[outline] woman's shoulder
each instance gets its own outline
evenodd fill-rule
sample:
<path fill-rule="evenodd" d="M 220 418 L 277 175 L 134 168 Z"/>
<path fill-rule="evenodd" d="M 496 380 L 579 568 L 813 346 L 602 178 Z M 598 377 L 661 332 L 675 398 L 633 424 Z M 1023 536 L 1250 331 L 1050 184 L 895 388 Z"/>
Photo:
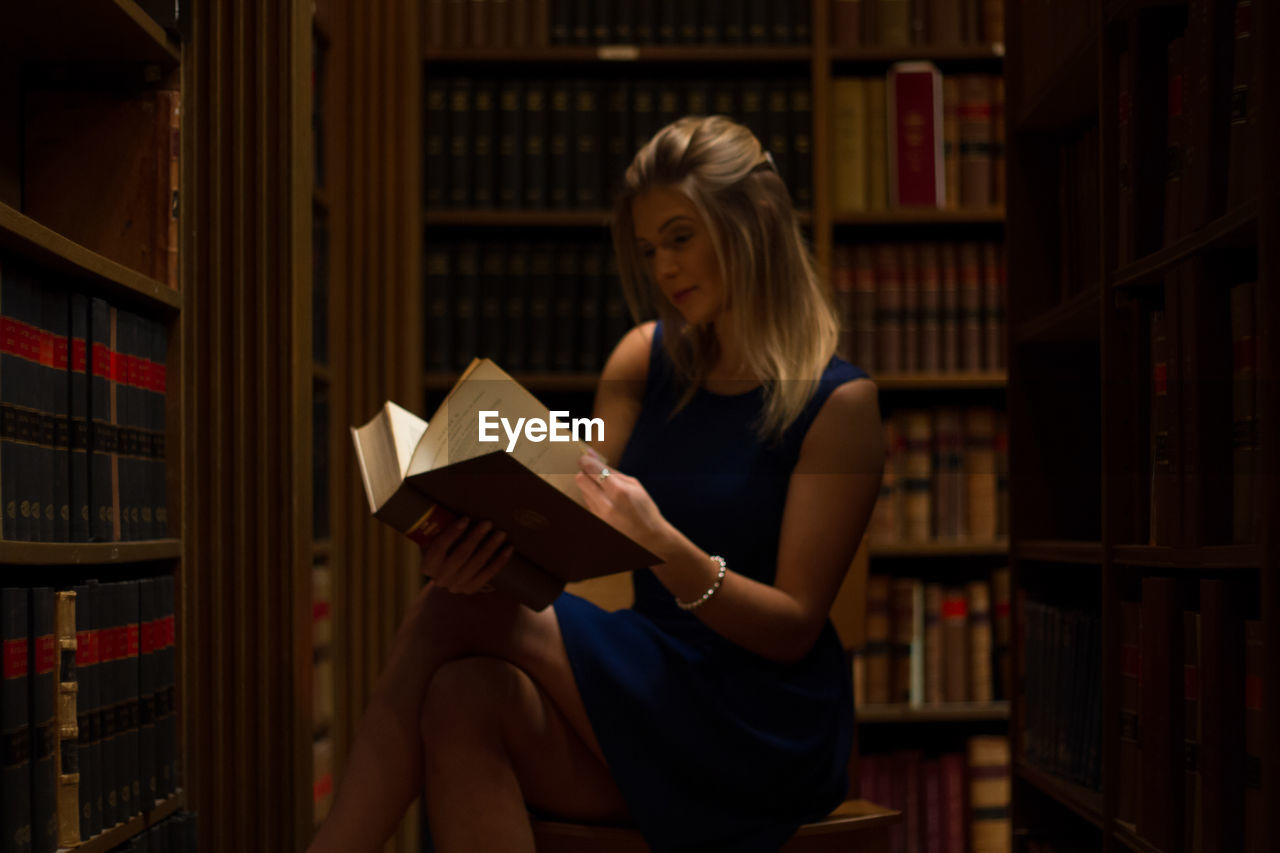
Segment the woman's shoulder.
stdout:
<path fill-rule="evenodd" d="M 621 338 L 607 360 L 601 375 L 602 380 L 643 381 L 648 375 L 651 352 L 656 340 L 660 340 L 660 329 L 656 321 L 649 321 L 635 326 Z"/>

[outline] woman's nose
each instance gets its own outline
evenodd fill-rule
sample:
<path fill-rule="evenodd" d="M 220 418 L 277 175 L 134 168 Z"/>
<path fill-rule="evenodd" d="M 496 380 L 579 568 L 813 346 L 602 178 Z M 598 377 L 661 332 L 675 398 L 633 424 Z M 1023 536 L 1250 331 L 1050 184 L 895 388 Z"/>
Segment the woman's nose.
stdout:
<path fill-rule="evenodd" d="M 678 272 L 679 267 L 673 255 L 667 252 L 658 251 L 655 266 L 659 277 L 668 277 Z"/>

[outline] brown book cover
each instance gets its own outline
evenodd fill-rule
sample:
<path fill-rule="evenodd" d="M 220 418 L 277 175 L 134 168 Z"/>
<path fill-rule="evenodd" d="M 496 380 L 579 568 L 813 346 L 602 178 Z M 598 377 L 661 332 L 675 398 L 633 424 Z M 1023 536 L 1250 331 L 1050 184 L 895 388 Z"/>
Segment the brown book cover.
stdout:
<path fill-rule="evenodd" d="M 933 527 L 932 486 L 932 424 L 930 412 L 926 410 L 913 410 L 905 413 L 905 434 L 906 446 L 904 491 L 905 539 L 909 541 L 922 542 L 931 540 Z"/>
<path fill-rule="evenodd" d="M 1232 50 L 1234 38 L 1233 8 L 1230 3 L 1219 0 L 1189 0 L 1187 8 L 1188 22 L 1186 32 L 1187 65 L 1184 86 L 1184 109 L 1187 114 L 1180 228 L 1180 234 L 1189 234 L 1223 213 L 1226 205 L 1228 164 L 1232 87 Z"/>
<path fill-rule="evenodd" d="M 889 169 L 887 120 L 888 120 L 886 79 L 882 76 L 867 78 L 867 160 L 869 175 L 867 187 L 868 197 L 868 208 L 872 210 L 883 210 L 889 207 Z"/>
<path fill-rule="evenodd" d="M 871 543 L 893 543 L 902 539 L 903 523 L 901 476 L 900 472 L 905 454 L 905 440 L 897 415 L 893 415 L 884 421 L 886 457 L 878 498 L 868 525 L 867 537 Z"/>
<path fill-rule="evenodd" d="M 983 295 L 982 270 L 978 244 L 970 242 L 960 243 L 958 261 L 960 314 L 959 325 L 960 366 L 962 370 L 977 371 L 982 369 L 982 299 Z"/>
<path fill-rule="evenodd" d="M 469 46 L 473 48 L 486 48 L 498 46 L 492 42 L 490 31 L 494 17 L 493 0 L 468 0 L 468 26 Z"/>
<path fill-rule="evenodd" d="M 983 41 L 992 44 L 1004 44 L 1004 10 L 1005 4 L 1004 0 L 981 0 L 982 26 L 981 36 Z"/>
<path fill-rule="evenodd" d="M 832 80 L 832 88 L 833 188 L 833 205 L 836 211 L 862 211 L 867 209 L 868 153 L 868 125 L 867 80 L 861 77 L 839 77 Z"/>
<path fill-rule="evenodd" d="M 890 701 L 891 689 L 890 655 L 891 627 L 890 593 L 891 579 L 888 575 L 874 574 L 868 575 L 867 590 L 867 621 L 865 654 L 867 681 L 867 699 L 869 704 L 885 704 Z"/>
<path fill-rule="evenodd" d="M 947 853 L 964 853 L 967 849 L 967 816 L 966 803 L 968 799 L 966 788 L 966 757 L 964 753 L 955 752 L 942 754 L 939 759 L 941 775 L 942 807 L 942 833 Z"/>
<path fill-rule="evenodd" d="M 995 699 L 1009 701 L 1012 697 L 1011 638 L 1010 585 L 1010 567 L 1001 567 L 992 570 L 991 581 L 993 634 L 995 653 L 995 664 L 994 671 L 996 680 Z"/>
<path fill-rule="evenodd" d="M 925 692 L 924 699 L 926 704 L 940 704 L 943 700 L 943 668 L 944 670 L 941 617 L 943 600 L 943 589 L 941 584 L 932 582 L 924 585 L 924 682 Z"/>
<path fill-rule="evenodd" d="M 934 533 L 935 539 L 955 541 L 965 535 L 967 525 L 965 517 L 964 436 L 960 409 L 948 407 L 933 409 L 933 435 L 934 457 L 933 484 Z"/>
<path fill-rule="evenodd" d="M 901 266 L 898 244 L 878 244 L 875 249 L 877 314 L 878 369 L 881 374 L 900 373 L 903 369 L 903 312 Z"/>
<path fill-rule="evenodd" d="M 1214 792 L 1201 800 L 1202 813 L 1200 849 L 1207 853 L 1226 853 L 1243 849 L 1242 842 L 1244 790 L 1245 785 L 1244 758 L 1245 707 L 1236 698 L 1244 694 L 1246 661 L 1241 652 L 1245 645 L 1245 594 L 1237 580 L 1201 579 L 1199 586 L 1200 614 L 1200 681 L 1201 689 L 1200 770 L 1202 791 Z"/>
<path fill-rule="evenodd" d="M 1009 443 L 1008 412 L 997 412 L 994 444 L 996 468 L 996 488 L 997 536 L 1008 537 L 1010 532 L 1009 486 Z"/>
<path fill-rule="evenodd" d="M 1260 452 L 1257 405 L 1257 354 L 1256 321 L 1258 287 L 1256 281 L 1232 287 L 1230 293 L 1232 362 L 1232 541 L 1241 544 L 1259 541 L 1261 532 L 1257 498 L 1260 484 Z"/>
<path fill-rule="evenodd" d="M 936 66 L 929 62 L 913 61 L 894 63 L 888 74 L 886 96 L 888 111 L 889 196 L 891 207 L 919 207 L 946 208 L 943 150 L 942 76 Z"/>
<path fill-rule="evenodd" d="M 422 42 L 425 47 L 435 49 L 443 47 L 445 43 L 445 0 L 425 0 L 422 16 L 423 29 Z"/>
<path fill-rule="evenodd" d="M 914 615 L 913 605 L 914 587 L 918 581 L 910 578 L 893 578 L 890 590 L 891 624 L 891 650 L 890 657 L 891 679 L 890 702 L 896 704 L 907 704 L 911 697 L 911 655 Z"/>
<path fill-rule="evenodd" d="M 1181 602 L 1178 582 L 1175 578 L 1145 577 L 1142 581 L 1142 609 L 1140 699 L 1141 789 L 1137 818 L 1137 832 L 1160 850 L 1174 850 L 1181 845 L 1181 829 L 1169 817 L 1183 813 L 1182 756 L 1183 711 Z"/>
<path fill-rule="evenodd" d="M 925 243 L 914 246 L 917 257 L 917 276 L 919 295 L 919 312 L 920 346 L 919 369 L 928 372 L 938 372 L 942 368 L 940 351 L 941 337 L 940 319 L 941 297 L 941 282 L 938 246 L 934 243 Z"/>
<path fill-rule="evenodd" d="M 1120 52 L 1117 59 L 1116 82 L 1116 188 L 1117 210 L 1116 220 L 1117 262 L 1121 266 L 1136 260 L 1135 237 L 1135 227 L 1133 151 L 1133 90 L 1135 53 L 1127 44 Z"/>
<path fill-rule="evenodd" d="M 960 343 L 961 336 L 960 277 L 956 243 L 943 242 L 939 250 L 940 290 L 940 326 L 941 342 L 940 346 L 941 368 L 944 372 L 958 372 L 961 368 Z"/>
<path fill-rule="evenodd" d="M 29 89 L 24 102 L 23 207 L 25 214 L 87 248 L 164 283 L 170 278 L 169 240 L 172 210 L 172 122 L 177 96 L 158 89 L 134 91 L 58 87 Z"/>
<path fill-rule="evenodd" d="M 991 76 L 983 74 L 965 74 L 960 76 L 960 103 L 958 119 L 960 144 L 959 168 L 960 206 L 964 208 L 986 208 L 991 206 L 992 175 Z"/>
<path fill-rule="evenodd" d="M 959 4 L 954 0 L 928 0 L 928 28 L 929 42 L 934 45 L 943 46 L 956 46 L 963 42 L 963 31 Z"/>
<path fill-rule="evenodd" d="M 992 114 L 991 118 L 993 142 L 992 147 L 992 198 L 994 203 L 1002 207 L 1006 204 L 1007 191 L 1006 124 L 1006 106 L 1005 83 L 1003 76 L 993 76 L 992 81 Z"/>
<path fill-rule="evenodd" d="M 921 343 L 921 303 L 918 244 L 914 243 L 905 243 L 901 248 L 901 281 L 902 307 L 903 369 L 908 372 L 916 372 L 920 370 Z"/>
<path fill-rule="evenodd" d="M 986 541 L 994 539 L 996 530 L 996 479 L 994 443 L 995 435 L 995 411 L 989 408 L 975 407 L 965 411 L 965 436 L 966 452 L 965 465 L 967 520 L 967 535 L 975 540 Z"/>
<path fill-rule="evenodd" d="M 837 354 L 848 361 L 855 362 L 856 333 L 859 321 L 857 315 L 858 306 L 855 297 L 855 279 L 853 263 L 853 249 L 848 244 L 834 247 L 832 263 L 832 276 L 835 305 L 839 317 L 840 333 L 837 346 Z"/>
<path fill-rule="evenodd" d="M 487 520 L 506 534 L 520 560 L 514 556 L 494 580 L 495 587 L 540 610 L 553 600 L 565 582 L 655 565 L 659 559 L 585 508 L 574 479 L 585 445 L 573 438 L 581 423 L 571 425 L 563 412 L 559 419 L 491 361 L 477 358 L 463 373 L 428 423 L 390 402 L 367 424 L 350 430 L 371 512 L 421 545 L 427 544 L 458 516 Z M 517 423 L 515 434 L 499 417 Z M 519 439 L 519 423 L 525 423 L 524 442 Z M 543 424 L 540 440 L 535 425 Z"/>
<path fill-rule="evenodd" d="M 998 245 L 992 242 L 986 242 L 981 245 L 982 257 L 982 347 L 983 351 L 982 368 L 988 371 L 994 371 L 1002 366 L 1003 359 L 1002 352 L 1004 317 L 1004 304 L 1000 249 Z"/>
<path fill-rule="evenodd" d="M 961 96 L 960 75 L 946 75 L 943 79 L 943 122 L 945 195 L 947 209 L 958 209 L 960 205 L 960 165 L 961 135 L 960 126 Z"/>
<path fill-rule="evenodd" d="M 1252 179 L 1256 176 L 1255 170 L 1258 164 L 1258 64 L 1255 59 L 1254 14 L 1253 0 L 1235 0 L 1234 17 L 1234 47 L 1232 59 L 1232 85 L 1229 134 L 1228 205 L 1233 208 L 1254 194 Z"/>
<path fill-rule="evenodd" d="M 975 579 L 967 584 L 969 636 L 970 678 L 969 700 L 974 702 L 989 703 L 994 700 L 994 683 L 992 663 L 993 649 L 991 610 L 991 591 L 987 582 Z"/>
<path fill-rule="evenodd" d="M 943 702 L 965 702 L 969 700 L 968 602 L 964 587 L 948 587 L 944 589 L 942 608 L 942 628 L 944 648 Z"/>
<path fill-rule="evenodd" d="M 970 830 L 970 853 L 1009 853 L 1012 844 L 1011 797 L 1011 764 L 1008 737 L 996 735 L 983 735 L 970 738 L 967 743 L 967 759 L 969 780 Z"/>
<path fill-rule="evenodd" d="M 1150 356 L 1151 372 L 1150 387 L 1151 459 L 1150 514 L 1150 545 L 1172 545 L 1181 508 L 1178 504 L 1177 477 L 1174 462 L 1176 449 L 1171 441 L 1171 399 L 1170 394 L 1171 356 L 1166 313 L 1160 309 L 1153 309 L 1150 315 Z"/>
<path fill-rule="evenodd" d="M 1262 620 L 1246 620 L 1244 627 L 1245 650 L 1244 659 L 1244 763 L 1243 833 L 1245 850 L 1262 850 L 1266 846 L 1268 811 L 1274 807 L 1274 802 L 1269 803 L 1263 788 L 1263 758 L 1267 737 L 1267 719 L 1264 707 L 1264 689 L 1263 680 L 1266 673 L 1265 641 Z"/>
<path fill-rule="evenodd" d="M 854 281 L 854 339 L 855 365 L 874 375 L 879 369 L 877 354 L 877 305 L 876 270 L 871 245 L 859 244 L 853 248 L 852 258 Z"/>
<path fill-rule="evenodd" d="M 1186 853 L 1202 853 L 1201 838 L 1202 802 L 1202 778 L 1200 766 L 1201 729 L 1202 725 L 1201 714 L 1202 702 L 1200 672 L 1201 632 L 1200 614 L 1189 610 L 1182 613 L 1184 658 L 1183 669 L 1184 718 L 1183 770 L 1184 776 L 1183 846 Z"/>
<path fill-rule="evenodd" d="M 860 46 L 862 41 L 862 26 L 863 0 L 831 0 L 831 42 L 833 46 L 847 48 Z"/>
<path fill-rule="evenodd" d="M 1182 194 L 1186 141 L 1188 133 L 1186 99 L 1187 47 L 1185 36 L 1180 36 L 1169 42 L 1166 53 L 1167 63 L 1167 98 L 1165 199 L 1164 214 L 1164 245 L 1171 245 L 1181 236 Z"/>
<path fill-rule="evenodd" d="M 909 0 L 874 0 L 876 7 L 874 16 L 877 27 L 876 32 L 877 37 L 876 44 L 885 47 L 904 47 L 911 44 L 911 20 Z"/>
<path fill-rule="evenodd" d="M 468 45 L 469 4 L 470 0 L 445 0 L 446 4 L 445 13 L 445 30 L 446 36 L 443 47 L 454 49 L 461 48 Z"/>
<path fill-rule="evenodd" d="M 1119 725 L 1118 795 L 1116 810 L 1116 818 L 1136 826 L 1138 788 L 1141 766 L 1141 749 L 1139 739 L 1140 714 L 1140 606 L 1137 602 L 1120 601 L 1120 644 L 1118 657 L 1120 666 Z"/>

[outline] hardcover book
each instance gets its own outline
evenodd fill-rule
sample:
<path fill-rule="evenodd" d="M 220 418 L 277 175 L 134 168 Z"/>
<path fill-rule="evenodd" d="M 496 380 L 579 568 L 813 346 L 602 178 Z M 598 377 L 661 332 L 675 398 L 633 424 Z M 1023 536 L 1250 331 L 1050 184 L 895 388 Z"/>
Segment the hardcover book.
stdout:
<path fill-rule="evenodd" d="M 493 581 L 494 586 L 534 609 L 544 609 L 559 593 L 564 583 L 658 564 L 658 558 L 586 509 L 574 479 L 578 458 L 588 447 L 578 440 L 556 440 L 552 413 L 492 361 L 476 358 L 465 371 L 428 422 L 390 402 L 364 426 L 350 428 L 371 512 L 424 547 L 459 516 L 490 520 L 497 529 L 505 531 L 516 553 Z M 508 443 L 496 415 L 491 421 L 496 442 L 482 441 L 481 412 L 498 412 L 507 424 L 543 422 L 551 427 L 550 440 L 534 440 L 531 429 Z"/>

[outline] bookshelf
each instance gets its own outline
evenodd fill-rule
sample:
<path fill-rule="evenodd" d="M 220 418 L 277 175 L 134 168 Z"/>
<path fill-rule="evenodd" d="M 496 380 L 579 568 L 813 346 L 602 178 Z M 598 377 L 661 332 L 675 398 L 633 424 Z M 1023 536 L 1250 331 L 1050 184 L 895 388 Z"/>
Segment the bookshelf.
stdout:
<path fill-rule="evenodd" d="M 1010 718 L 1015 765 L 1014 832 L 1048 850 L 1057 839 L 1076 839 L 1090 849 L 1152 853 L 1197 849 L 1270 849 L 1280 837 L 1280 822 L 1262 804 L 1274 799 L 1280 751 L 1264 714 L 1280 697 L 1274 661 L 1280 639 L 1280 568 L 1270 519 L 1277 507 L 1275 422 L 1276 254 L 1278 169 L 1260 153 L 1275 145 L 1276 16 L 1257 2 L 1098 0 L 1082 16 L 1077 3 L 1009 4 L 1009 80 L 1008 204 L 1011 368 L 1009 372 L 1011 536 L 1016 679 Z M 1088 672 L 1070 663 L 1070 643 L 1098 664 Z M 1087 181 L 1080 190 L 1062 188 L 1073 169 Z"/>
<path fill-rule="evenodd" d="M 188 814 L 181 692 L 186 644 L 178 642 L 186 545 L 180 520 L 184 443 L 180 413 L 183 331 L 190 314 L 178 255 L 180 166 L 188 140 L 179 128 L 185 53 L 173 34 L 131 0 L 90 0 L 70 17 L 51 4 L 24 6 L 7 13 L 0 39 L 0 116 L 0 312 L 4 326 L 0 397 L 5 424 L 0 456 L 0 571 L 5 577 L 5 647 L 30 649 L 30 659 L 11 658 L 6 672 L 4 736 L 26 746 L 6 759 L 4 837 L 26 839 L 27 849 L 102 851 L 176 831 L 194 839 L 194 816 Z M 74 676 L 56 684 L 51 657 L 35 653 L 49 641 L 75 651 Z M 53 701 L 69 680 L 78 700 L 66 717 Z M 79 771 L 66 775 L 54 762 L 52 731 L 59 731 L 58 752 Z"/>

